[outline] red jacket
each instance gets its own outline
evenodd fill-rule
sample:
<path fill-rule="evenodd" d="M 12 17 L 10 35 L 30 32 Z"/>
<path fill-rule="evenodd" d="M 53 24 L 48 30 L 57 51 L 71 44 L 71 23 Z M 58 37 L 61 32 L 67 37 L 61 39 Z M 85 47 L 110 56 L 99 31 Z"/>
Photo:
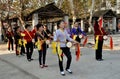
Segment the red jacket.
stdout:
<path fill-rule="evenodd" d="M 32 40 L 34 37 L 34 33 L 32 31 L 28 31 L 26 29 L 23 33 L 25 34 L 24 39 L 28 42 L 32 42 Z"/>
<path fill-rule="evenodd" d="M 8 39 L 12 39 L 13 36 L 14 38 L 14 33 L 12 32 L 7 31 L 7 33 L 6 34 Z"/>
<path fill-rule="evenodd" d="M 94 26 L 94 31 L 95 39 L 98 34 L 99 36 L 99 40 L 103 41 L 101 40 L 103 40 L 103 36 L 108 34 L 104 31 L 104 29 L 103 28 L 99 28 L 99 26 L 96 22 Z"/>

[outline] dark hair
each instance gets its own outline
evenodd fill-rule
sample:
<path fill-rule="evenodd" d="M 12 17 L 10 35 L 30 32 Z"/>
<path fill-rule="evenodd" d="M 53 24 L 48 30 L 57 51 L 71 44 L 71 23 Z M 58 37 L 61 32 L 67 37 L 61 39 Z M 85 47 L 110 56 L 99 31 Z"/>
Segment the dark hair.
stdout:
<path fill-rule="evenodd" d="M 74 24 L 79 22 L 75 21 Z"/>
<path fill-rule="evenodd" d="M 39 22 L 36 26 L 37 30 L 41 27 L 42 27 L 44 26 L 40 23 Z"/>
<path fill-rule="evenodd" d="M 20 26 L 16 26 L 14 29 L 16 32 L 19 27 L 20 29 Z"/>
<path fill-rule="evenodd" d="M 26 24 L 25 27 L 26 28 L 30 27 L 30 25 L 28 24 Z"/>
<path fill-rule="evenodd" d="M 97 20 L 95 20 L 94 26 L 94 30 L 97 30 L 95 31 L 99 30 L 99 25 Z"/>
<path fill-rule="evenodd" d="M 59 28 L 60 23 L 65 21 L 63 20 L 61 20 L 57 22 L 57 28 Z"/>

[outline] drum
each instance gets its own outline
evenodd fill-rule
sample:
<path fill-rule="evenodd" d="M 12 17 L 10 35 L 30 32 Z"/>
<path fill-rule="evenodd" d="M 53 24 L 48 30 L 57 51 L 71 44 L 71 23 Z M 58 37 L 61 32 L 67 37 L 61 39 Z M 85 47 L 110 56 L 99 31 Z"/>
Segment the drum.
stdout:
<path fill-rule="evenodd" d="M 72 43 L 71 42 L 67 42 L 66 45 L 69 49 L 70 48 L 72 47 Z"/>
<path fill-rule="evenodd" d="M 84 37 L 81 35 L 79 35 L 79 38 L 82 39 Z"/>
<path fill-rule="evenodd" d="M 46 44 L 50 44 L 50 40 L 46 40 Z"/>
<path fill-rule="evenodd" d="M 106 40 L 108 39 L 108 36 L 104 35 L 106 36 L 103 36 L 103 39 Z"/>
<path fill-rule="evenodd" d="M 32 39 L 33 44 L 35 41 L 35 39 Z"/>

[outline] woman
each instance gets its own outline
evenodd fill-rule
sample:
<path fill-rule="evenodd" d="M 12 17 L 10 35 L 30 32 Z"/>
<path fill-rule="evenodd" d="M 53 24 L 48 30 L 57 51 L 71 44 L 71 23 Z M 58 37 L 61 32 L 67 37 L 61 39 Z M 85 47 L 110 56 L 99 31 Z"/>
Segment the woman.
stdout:
<path fill-rule="evenodd" d="M 8 27 L 8 30 L 6 36 L 7 34 L 8 42 L 8 49 L 10 52 L 10 46 L 13 52 L 14 49 L 13 41 L 14 39 L 14 35 L 11 27 Z"/>
<path fill-rule="evenodd" d="M 62 54 L 60 55 L 59 54 L 58 53 L 59 63 L 60 73 L 62 76 L 66 76 L 65 75 L 63 67 L 63 56 L 62 55 L 64 52 L 64 54 L 67 58 L 67 60 L 66 71 L 72 74 L 72 70 L 71 72 L 70 67 L 72 58 L 71 53 L 69 49 L 66 45 L 66 44 L 67 39 L 69 41 L 77 43 L 75 42 L 77 41 L 75 41 L 69 37 L 69 36 L 66 30 L 65 31 L 65 27 L 64 23 L 65 25 L 64 21 L 60 20 L 62 21 L 57 22 L 59 23 L 57 24 L 59 29 L 55 31 L 57 32 L 55 33 L 54 37 L 54 41 L 61 43 L 60 44 L 60 49 L 62 50 Z M 59 59 L 62 58 L 62 61 Z M 60 56 L 61 56 L 60 58 L 59 56 Z"/>
<path fill-rule="evenodd" d="M 15 29 L 14 32 L 15 30 L 14 34 L 15 42 L 15 47 L 16 55 L 17 57 L 20 53 L 19 40 L 21 39 L 20 28 L 21 27 L 17 26 L 13 29 Z"/>
<path fill-rule="evenodd" d="M 34 60 L 32 58 L 33 48 L 33 44 L 34 40 L 33 42 L 34 34 L 31 30 L 31 26 L 28 24 L 26 24 L 25 27 L 25 29 L 23 33 L 25 34 L 24 39 L 27 41 L 26 48 L 27 60 L 29 61 Z"/>
<path fill-rule="evenodd" d="M 78 22 L 75 22 L 74 26 L 71 31 L 71 37 L 73 37 L 76 41 L 80 43 L 81 41 L 81 39 L 83 36 L 86 36 L 86 33 L 83 32 L 79 26 Z M 76 49 L 75 53 L 77 56 L 77 48 L 74 49 Z M 81 35 L 82 37 L 80 37 Z"/>
<path fill-rule="evenodd" d="M 94 26 L 94 30 L 95 34 L 94 32 L 95 38 L 95 45 L 97 45 L 95 52 L 96 52 L 95 55 L 97 61 L 102 61 L 103 60 L 102 57 L 102 48 L 104 39 L 103 38 L 104 35 L 108 35 L 107 34 L 104 30 L 103 28 L 98 25 L 98 21 L 96 19 Z"/>
<path fill-rule="evenodd" d="M 45 64 L 46 60 L 46 52 L 47 46 L 45 40 L 46 37 L 44 33 L 43 32 L 44 29 L 42 24 L 38 24 L 36 25 L 37 31 L 35 36 L 36 42 L 36 44 L 38 49 L 39 55 L 39 64 L 41 68 L 47 67 L 49 66 Z"/>
<path fill-rule="evenodd" d="M 77 22 L 75 22 L 74 26 L 71 31 L 71 36 L 77 35 L 76 36 L 75 40 L 80 43 L 81 41 L 81 37 L 80 39 L 79 35 L 83 35 L 86 36 L 86 33 L 83 32 L 79 26 Z"/>

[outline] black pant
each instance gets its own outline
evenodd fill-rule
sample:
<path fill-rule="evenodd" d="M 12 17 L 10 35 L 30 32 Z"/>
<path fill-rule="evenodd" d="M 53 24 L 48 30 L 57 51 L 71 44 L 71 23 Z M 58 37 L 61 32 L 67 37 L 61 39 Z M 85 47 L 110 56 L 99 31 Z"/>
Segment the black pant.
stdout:
<path fill-rule="evenodd" d="M 100 39 L 98 42 L 98 49 L 96 51 L 96 59 L 102 59 L 102 52 L 103 40 L 101 41 Z"/>
<path fill-rule="evenodd" d="M 78 35 L 75 40 L 80 43 L 81 41 L 81 40 Z"/>
<path fill-rule="evenodd" d="M 26 49 L 27 59 L 31 59 L 33 51 L 33 43 L 32 42 L 28 42 L 26 45 Z"/>
<path fill-rule="evenodd" d="M 42 50 L 38 50 L 39 54 L 39 64 L 42 65 L 42 64 L 45 65 L 46 58 L 46 54 L 47 46 L 45 43 L 42 45 Z M 44 59 L 42 59 L 42 58 L 43 58 Z M 43 60 L 43 63 L 42 61 Z"/>
<path fill-rule="evenodd" d="M 71 62 L 72 58 L 71 54 L 70 49 L 66 47 L 62 47 L 61 49 L 63 54 L 64 52 L 64 54 L 67 58 L 67 62 L 66 69 L 69 69 L 70 67 Z M 63 56 L 61 55 L 62 60 L 61 62 L 59 58 L 59 65 L 60 71 L 61 71 L 65 70 L 63 68 Z"/>
<path fill-rule="evenodd" d="M 25 54 L 25 48 L 23 44 L 21 47 L 21 51 L 20 54 L 22 54 L 20 55 Z"/>
<path fill-rule="evenodd" d="M 11 47 L 13 51 L 14 50 L 13 41 L 13 39 L 8 39 L 8 49 L 9 51 Z"/>
<path fill-rule="evenodd" d="M 16 41 L 15 46 L 16 55 L 19 55 L 20 54 L 19 49 L 20 48 L 18 42 L 17 43 Z"/>

